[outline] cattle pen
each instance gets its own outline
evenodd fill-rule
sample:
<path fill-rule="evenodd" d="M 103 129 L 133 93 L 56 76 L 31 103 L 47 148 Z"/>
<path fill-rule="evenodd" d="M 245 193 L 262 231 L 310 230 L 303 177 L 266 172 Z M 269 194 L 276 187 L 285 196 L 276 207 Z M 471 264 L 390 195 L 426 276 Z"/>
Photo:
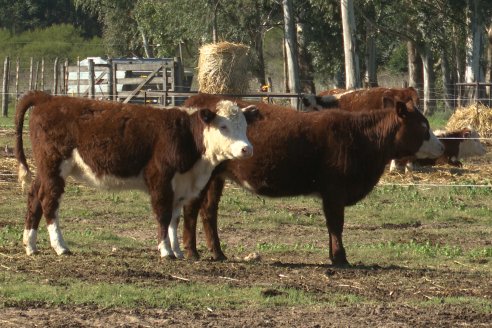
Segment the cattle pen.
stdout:
<path fill-rule="evenodd" d="M 227 261 L 213 261 L 206 239 L 207 231 L 199 225 L 196 233 L 201 260 L 162 260 L 155 250 L 156 231 L 148 196 L 139 191 L 109 192 L 95 190 L 68 178 L 59 214 L 72 255 L 59 257 L 51 249 L 45 221 L 41 221 L 38 239 L 39 255 L 26 257 L 22 240 L 26 196 L 18 186 L 16 174 L 17 164 L 13 156 L 14 132 L 11 117 L 1 119 L 0 141 L 0 324 L 7 327 L 33 325 L 106 327 L 109 321 L 115 327 L 139 326 L 284 327 L 296 326 L 317 327 L 341 326 L 346 327 L 443 327 L 460 326 L 489 327 L 492 320 L 492 243 L 492 169 L 491 138 L 481 138 L 489 152 L 483 156 L 466 159 L 461 168 L 444 165 L 419 169 L 409 174 L 385 172 L 373 191 L 363 200 L 345 210 L 344 242 L 351 266 L 332 266 L 329 262 L 327 229 L 320 200 L 310 195 L 275 199 L 254 195 L 235 184 L 226 183 L 219 209 L 218 229 Z M 175 100 L 179 101 L 195 93 L 160 90 L 149 91 L 142 88 L 139 101 L 160 107 Z M 250 93 L 247 97 L 281 100 L 284 94 Z M 31 146 L 28 141 L 25 146 L 28 158 L 32 158 Z"/>

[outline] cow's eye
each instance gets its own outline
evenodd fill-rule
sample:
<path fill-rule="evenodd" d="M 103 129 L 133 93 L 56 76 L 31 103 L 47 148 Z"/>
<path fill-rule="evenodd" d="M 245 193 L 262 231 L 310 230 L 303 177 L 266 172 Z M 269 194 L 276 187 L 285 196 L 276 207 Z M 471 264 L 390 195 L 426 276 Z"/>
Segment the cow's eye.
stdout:
<path fill-rule="evenodd" d="M 228 127 L 225 125 L 221 125 L 220 128 L 220 130 L 224 132 L 228 131 Z"/>

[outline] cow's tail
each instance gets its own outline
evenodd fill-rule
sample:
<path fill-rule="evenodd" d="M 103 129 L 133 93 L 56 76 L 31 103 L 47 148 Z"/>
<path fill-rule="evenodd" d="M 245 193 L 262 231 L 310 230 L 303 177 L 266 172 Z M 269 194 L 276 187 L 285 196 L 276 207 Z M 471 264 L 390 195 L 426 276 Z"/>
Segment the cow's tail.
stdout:
<path fill-rule="evenodd" d="M 32 106 L 38 105 L 49 100 L 51 96 L 43 92 L 38 91 L 34 91 L 28 93 L 22 97 L 16 107 L 15 125 L 16 133 L 15 155 L 19 164 L 18 169 L 18 180 L 21 185 L 22 190 L 26 190 L 26 186 L 31 183 L 32 174 L 27 163 L 23 145 L 23 125 L 26 112 Z"/>

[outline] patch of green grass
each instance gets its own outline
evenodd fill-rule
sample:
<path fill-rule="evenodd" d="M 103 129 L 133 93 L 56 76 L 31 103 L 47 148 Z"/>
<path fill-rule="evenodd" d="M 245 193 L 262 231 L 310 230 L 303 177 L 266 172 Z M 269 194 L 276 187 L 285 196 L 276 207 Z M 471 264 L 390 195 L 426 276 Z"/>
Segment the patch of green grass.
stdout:
<path fill-rule="evenodd" d="M 15 112 L 15 107 L 12 106 L 14 105 L 10 105 L 8 111 L 8 115 L 9 116 L 5 117 L 0 113 L 0 128 L 9 128 L 13 129 L 14 128 Z"/>
<path fill-rule="evenodd" d="M 318 251 L 322 251 L 323 249 L 318 247 L 313 243 L 297 243 L 290 245 L 288 244 L 263 242 L 256 245 L 256 249 L 260 251 L 278 252 L 297 251 L 301 250 L 304 251 L 308 251 L 313 252 Z"/>
<path fill-rule="evenodd" d="M 492 257 L 492 247 L 482 247 L 465 250 L 460 246 L 448 244 L 434 244 L 428 241 L 419 242 L 410 239 L 410 242 L 401 242 L 389 241 L 372 244 L 365 244 L 353 243 L 346 247 L 351 254 L 364 258 L 381 256 L 381 260 L 384 258 L 391 262 L 397 261 L 397 259 L 415 262 L 421 261 L 427 263 L 432 264 L 432 262 L 437 260 L 443 263 L 450 260 L 459 260 L 478 261 L 482 260 L 488 262 Z"/>
<path fill-rule="evenodd" d="M 436 130 L 437 129 L 444 129 L 452 113 L 451 111 L 436 111 L 431 115 L 427 116 L 427 118 L 432 129 Z"/>
<path fill-rule="evenodd" d="M 434 307 L 446 304 L 453 305 L 466 306 L 470 307 L 479 312 L 485 314 L 490 314 L 492 311 L 492 301 L 483 298 L 470 296 L 458 296 L 456 297 L 433 297 L 429 300 L 424 302 L 417 303 L 417 305 L 424 307 Z"/>
<path fill-rule="evenodd" d="M 107 307 L 125 307 L 129 308 L 139 306 L 160 308 L 177 307 L 192 309 L 209 307 L 213 309 L 220 308 L 239 308 L 251 306 L 304 306 L 316 304 L 330 304 L 337 305 L 362 302 L 362 298 L 349 294 L 325 294 L 320 298 L 307 292 L 292 288 L 274 288 L 266 290 L 262 287 L 257 286 L 247 287 L 237 287 L 224 284 L 191 283 L 171 282 L 165 283 L 161 286 L 139 286 L 134 284 L 106 283 L 93 283 L 74 280 L 52 281 L 48 279 L 37 281 L 28 280 L 17 274 L 0 273 L 0 282 L 3 286 L 0 290 L 0 304 L 12 306 L 13 304 L 25 302 L 38 302 L 51 305 L 74 304 L 90 304 Z"/>

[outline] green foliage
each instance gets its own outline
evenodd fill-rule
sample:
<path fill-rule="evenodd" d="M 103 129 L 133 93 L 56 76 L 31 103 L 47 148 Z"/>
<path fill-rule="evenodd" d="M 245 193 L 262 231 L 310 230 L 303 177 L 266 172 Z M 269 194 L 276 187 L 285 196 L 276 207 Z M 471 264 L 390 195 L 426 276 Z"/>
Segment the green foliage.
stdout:
<path fill-rule="evenodd" d="M 47 28 L 28 31 L 22 33 L 18 35 L 10 35 L 8 31 L 4 29 L 0 30 L 0 42 L 3 46 L 0 49 L 0 59 L 9 55 L 12 59 L 18 57 L 27 58 L 31 57 L 38 58 L 43 58 L 46 60 L 52 60 L 57 57 L 60 58 L 68 58 L 73 61 L 79 56 L 82 58 L 89 56 L 102 56 L 105 54 L 103 46 L 103 41 L 98 37 L 94 37 L 90 40 L 86 40 L 81 36 L 82 32 L 71 25 L 61 24 L 63 25 L 55 25 Z"/>
<path fill-rule="evenodd" d="M 393 50 L 390 56 L 386 65 L 387 68 L 392 72 L 398 74 L 406 72 L 408 68 L 407 61 L 407 51 L 406 44 L 404 43 L 399 43 Z"/>

